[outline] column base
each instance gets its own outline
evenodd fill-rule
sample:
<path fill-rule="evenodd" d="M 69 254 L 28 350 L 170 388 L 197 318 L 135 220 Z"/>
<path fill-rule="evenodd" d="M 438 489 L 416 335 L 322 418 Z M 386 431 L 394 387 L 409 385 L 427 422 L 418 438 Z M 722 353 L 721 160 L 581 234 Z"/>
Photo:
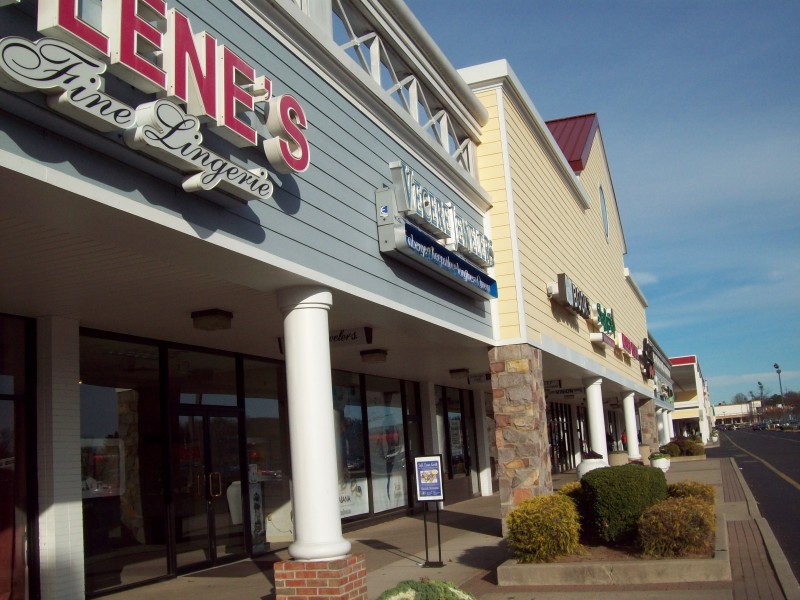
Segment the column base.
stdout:
<path fill-rule="evenodd" d="M 366 579 L 367 575 L 365 556 L 362 552 L 335 559 L 307 561 L 292 560 L 279 562 L 274 565 L 274 572 L 276 599 L 295 597 L 312 598 L 324 598 L 334 600 L 368 600 Z"/>

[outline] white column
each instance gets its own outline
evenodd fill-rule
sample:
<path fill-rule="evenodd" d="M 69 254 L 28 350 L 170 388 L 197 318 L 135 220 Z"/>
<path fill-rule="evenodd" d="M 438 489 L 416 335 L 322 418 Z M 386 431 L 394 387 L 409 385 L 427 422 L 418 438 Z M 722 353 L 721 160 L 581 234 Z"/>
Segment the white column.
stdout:
<path fill-rule="evenodd" d="M 39 550 L 42 599 L 84 598 L 84 560 L 81 477 L 80 416 L 79 321 L 57 317 L 37 318 L 37 402 L 38 472 L 34 475 L 38 480 L 39 502 Z"/>
<path fill-rule="evenodd" d="M 663 417 L 664 409 L 660 408 L 656 408 L 656 416 L 657 436 L 659 441 L 659 445 L 663 445 L 667 442 L 664 441 L 665 437 L 664 425 L 664 421 Z"/>
<path fill-rule="evenodd" d="M 590 450 L 602 455 L 604 461 L 608 462 L 608 454 L 603 407 L 602 388 L 602 378 L 588 378 L 583 381 L 586 388 L 587 415 L 589 430 L 589 440 Z"/>
<path fill-rule="evenodd" d="M 474 391 L 477 438 L 477 462 L 480 467 L 479 476 L 479 482 L 480 492 L 482 496 L 488 496 L 492 495 L 492 486 L 490 452 L 490 446 L 493 440 L 489 439 L 489 433 L 494 430 L 494 425 L 488 426 L 486 414 L 486 402 L 492 402 L 492 398 L 491 394 L 487 394 L 478 388 Z"/>
<path fill-rule="evenodd" d="M 572 439 L 573 447 L 573 460 L 576 467 L 581 461 L 582 451 L 579 433 L 578 414 L 578 410 L 576 405 L 572 404 L 570 407 L 570 412 L 572 427 L 570 434 Z"/>
<path fill-rule="evenodd" d="M 639 444 L 636 417 L 636 410 L 634 393 L 630 392 L 623 397 L 623 406 L 625 425 L 625 429 L 627 441 L 627 450 L 629 460 L 639 460 L 642 458 L 639 450 Z"/>
<path fill-rule="evenodd" d="M 675 434 L 673 418 L 673 411 L 668 411 L 668 418 L 667 418 L 670 440 L 676 437 Z"/>
<path fill-rule="evenodd" d="M 332 303 L 332 293 L 325 288 L 308 286 L 283 289 L 278 292 L 278 304 L 284 316 L 284 334 L 292 472 L 295 542 L 289 546 L 289 553 L 293 558 L 303 560 L 324 560 L 343 556 L 349 553 L 351 545 L 342 535 L 338 498 L 338 482 L 329 339 L 328 312 Z"/>
<path fill-rule="evenodd" d="M 424 452 L 427 454 L 435 454 L 444 453 L 443 438 L 438 422 L 436 408 L 435 385 L 431 382 L 422 382 L 420 386 L 421 394 L 421 421 L 423 436 Z"/>
<path fill-rule="evenodd" d="M 663 443 L 665 444 L 670 442 L 672 436 L 670 434 L 670 415 L 669 410 L 663 409 L 661 414 L 662 420 L 662 428 L 664 436 L 664 440 Z"/>

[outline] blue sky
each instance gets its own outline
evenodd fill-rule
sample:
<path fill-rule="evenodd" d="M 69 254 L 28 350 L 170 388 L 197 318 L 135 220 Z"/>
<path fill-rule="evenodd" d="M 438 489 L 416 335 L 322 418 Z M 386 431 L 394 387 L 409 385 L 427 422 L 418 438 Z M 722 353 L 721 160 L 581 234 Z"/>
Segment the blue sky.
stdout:
<path fill-rule="evenodd" d="M 407 0 L 407 4 L 456 68 L 507 58 L 544 120 L 592 112 L 598 113 L 628 249 L 625 261 L 649 302 L 646 321 L 653 336 L 669 356 L 697 354 L 713 403 L 729 401 L 736 392 L 757 392 L 761 380 L 766 395 L 780 392 L 773 362 L 781 364 L 783 389 L 800 391 L 800 105 L 800 1 L 679 0 Z"/>

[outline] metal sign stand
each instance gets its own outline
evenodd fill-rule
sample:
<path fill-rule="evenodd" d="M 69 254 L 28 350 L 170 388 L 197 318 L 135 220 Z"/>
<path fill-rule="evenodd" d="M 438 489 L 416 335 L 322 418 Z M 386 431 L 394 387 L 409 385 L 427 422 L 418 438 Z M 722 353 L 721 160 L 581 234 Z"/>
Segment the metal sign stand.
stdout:
<path fill-rule="evenodd" d="M 440 568 L 444 566 L 442 560 L 441 539 L 439 511 L 439 501 L 435 502 L 436 508 L 437 543 L 438 547 L 438 554 L 439 558 L 438 562 L 430 561 L 429 559 L 428 542 L 428 531 L 427 522 L 428 502 L 424 503 L 423 519 L 424 521 L 425 555 L 425 563 L 421 566 L 424 568 Z"/>

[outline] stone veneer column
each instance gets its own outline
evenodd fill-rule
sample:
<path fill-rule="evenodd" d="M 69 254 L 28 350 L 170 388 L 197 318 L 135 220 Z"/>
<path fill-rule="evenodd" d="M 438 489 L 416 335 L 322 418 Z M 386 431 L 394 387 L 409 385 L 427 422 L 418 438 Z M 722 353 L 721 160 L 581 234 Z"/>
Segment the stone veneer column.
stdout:
<path fill-rule="evenodd" d="M 551 493 L 553 489 L 542 372 L 541 351 L 526 344 L 493 347 L 488 353 L 492 375 L 493 403 L 496 426 L 501 513 L 504 537 L 507 533 L 506 516 L 522 501 L 530 497 Z"/>
<path fill-rule="evenodd" d="M 641 405 L 639 410 L 640 416 L 640 421 L 642 437 L 642 444 L 648 445 L 652 451 L 656 451 L 660 445 L 657 435 L 658 433 L 656 419 L 656 409 L 655 400 L 651 398 Z"/>
<path fill-rule="evenodd" d="M 627 449 L 629 461 L 641 460 L 641 452 L 640 454 L 635 409 L 635 398 L 633 392 L 630 392 L 623 397 L 623 403 L 625 422 L 625 428 L 627 440 Z"/>

